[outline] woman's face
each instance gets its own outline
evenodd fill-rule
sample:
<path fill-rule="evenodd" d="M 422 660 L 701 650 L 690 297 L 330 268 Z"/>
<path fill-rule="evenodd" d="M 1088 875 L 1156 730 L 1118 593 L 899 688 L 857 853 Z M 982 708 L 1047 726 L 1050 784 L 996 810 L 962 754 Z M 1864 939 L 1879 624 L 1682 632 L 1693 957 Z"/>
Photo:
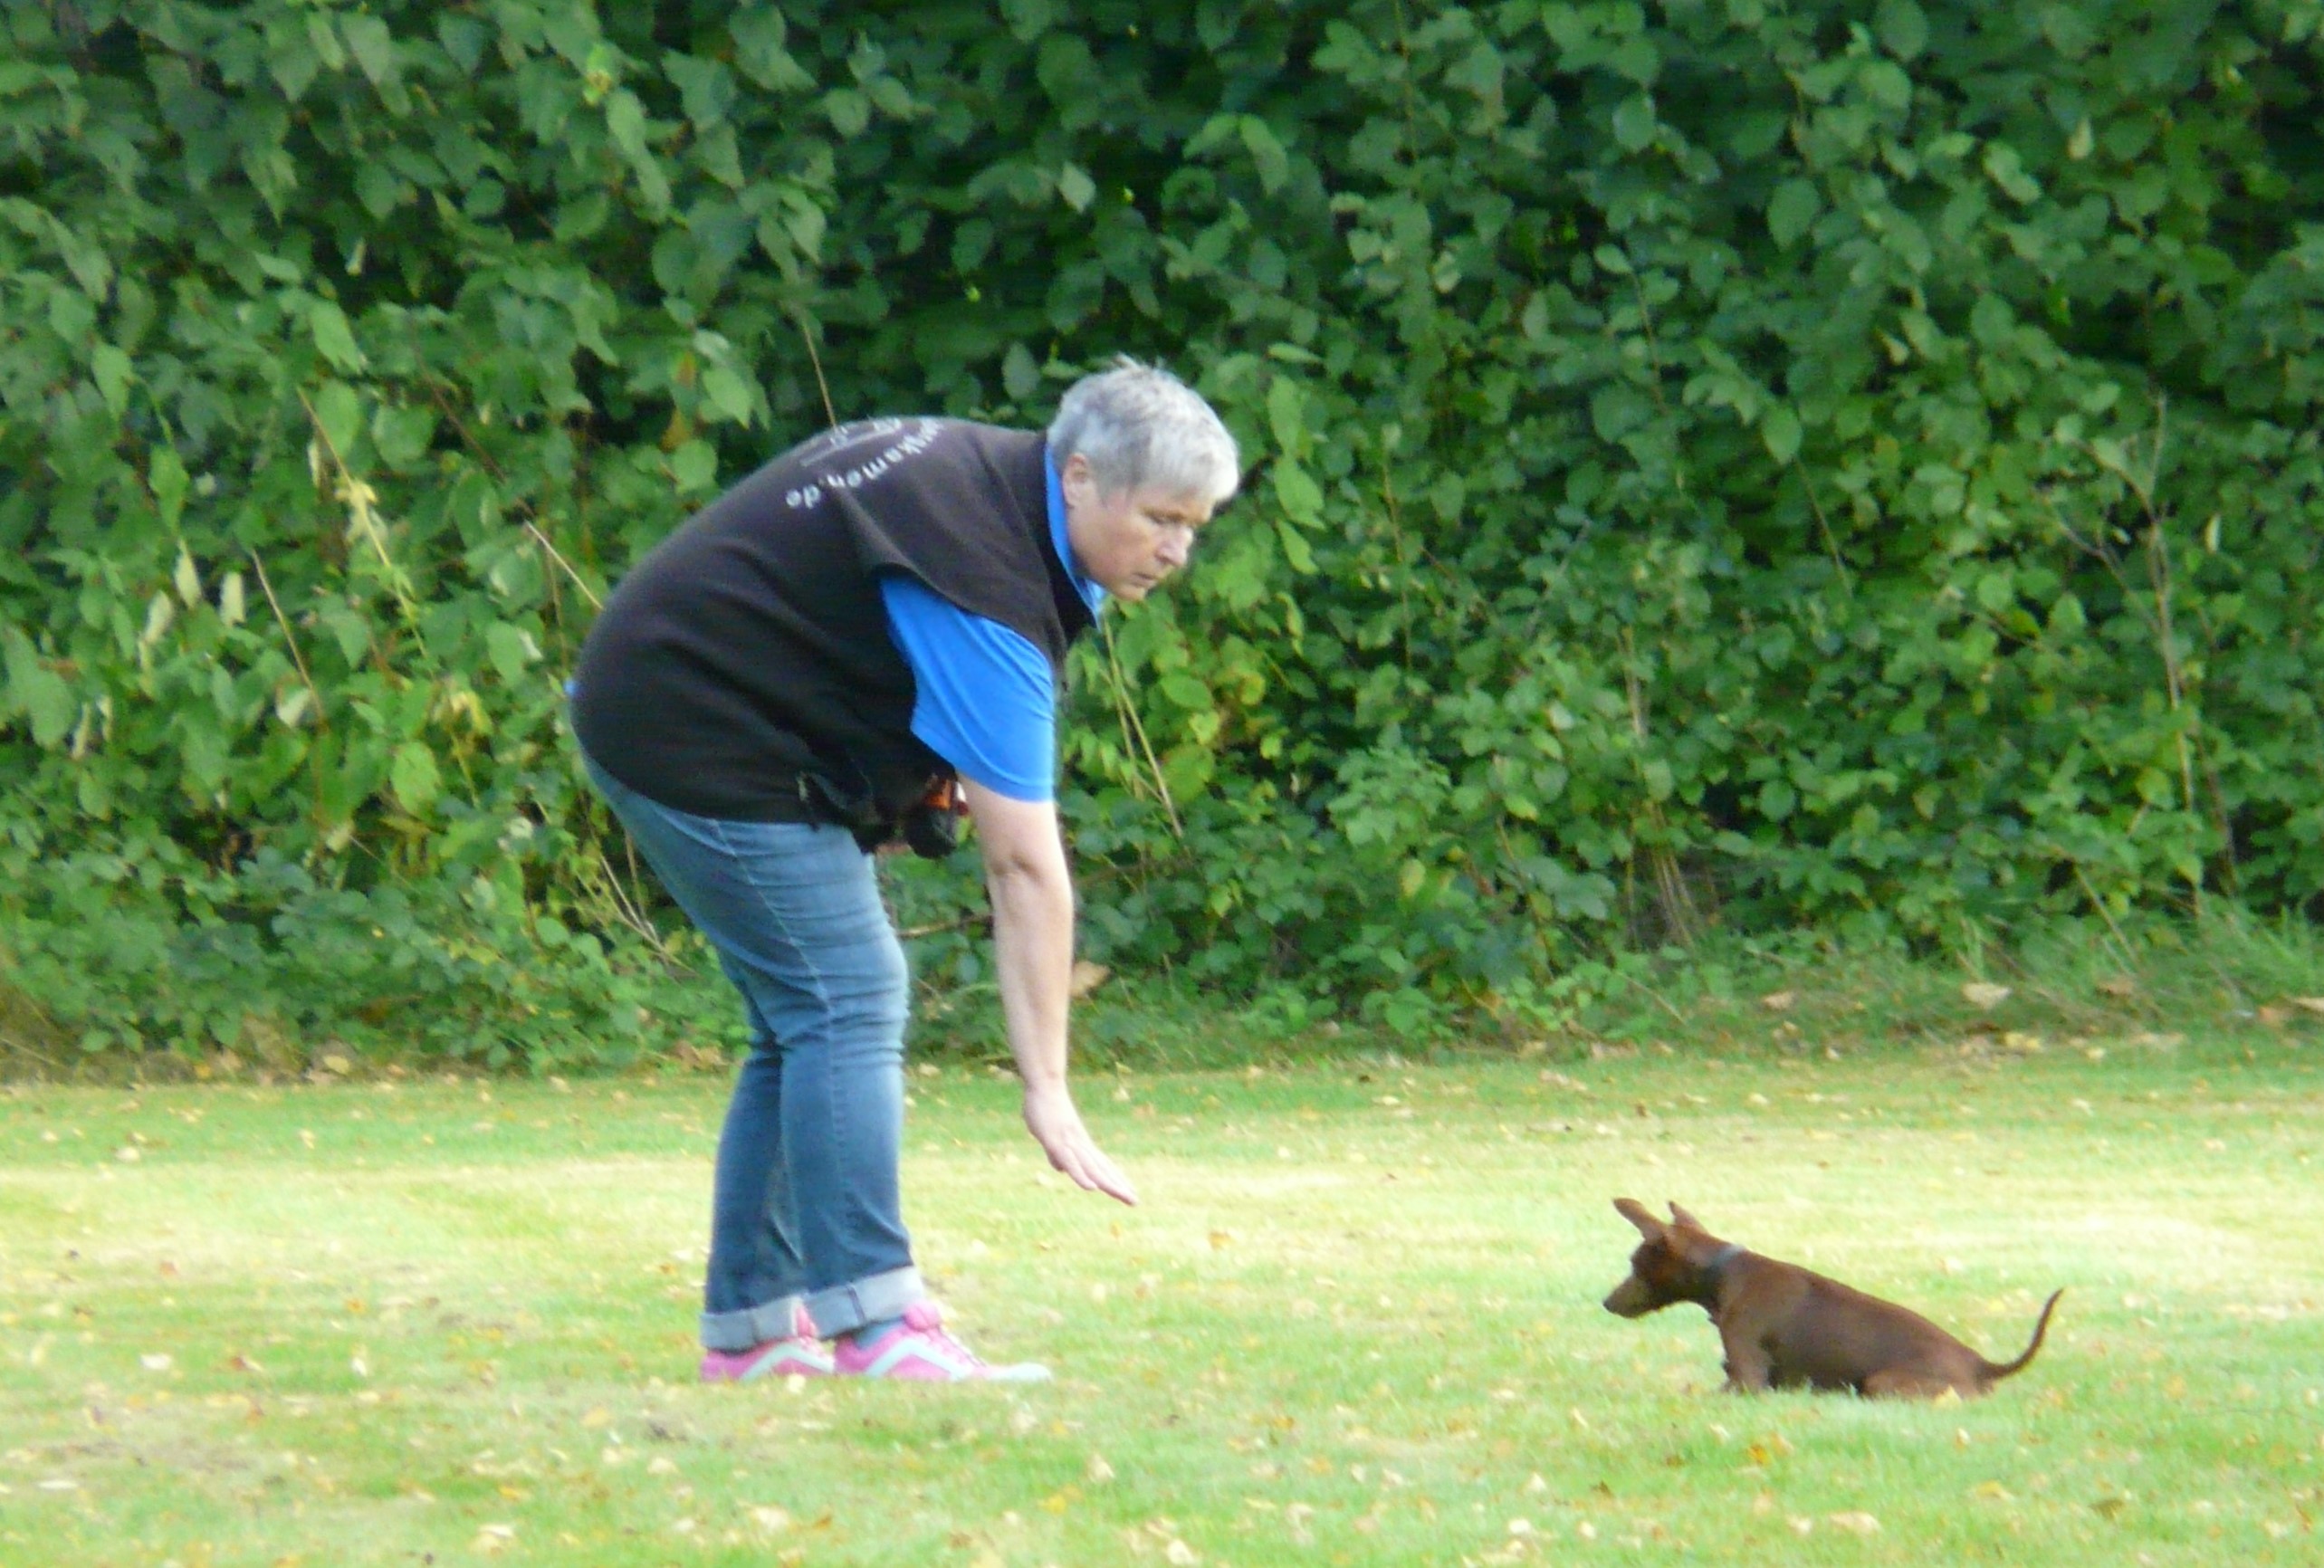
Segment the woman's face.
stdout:
<path fill-rule="evenodd" d="M 1068 541 L 1079 569 L 1113 595 L 1135 604 L 1186 564 L 1199 531 L 1210 521 L 1214 506 L 1207 500 L 1146 487 L 1109 493 L 1103 492 L 1083 454 L 1074 454 L 1059 473 L 1066 504 Z"/>

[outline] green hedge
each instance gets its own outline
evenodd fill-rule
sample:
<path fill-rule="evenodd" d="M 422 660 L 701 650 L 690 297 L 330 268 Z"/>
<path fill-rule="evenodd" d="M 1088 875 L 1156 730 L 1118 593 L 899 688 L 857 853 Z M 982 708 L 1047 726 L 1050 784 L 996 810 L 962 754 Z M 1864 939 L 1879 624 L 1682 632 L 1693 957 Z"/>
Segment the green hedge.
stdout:
<path fill-rule="evenodd" d="M 199 1047 L 285 1030 L 554 1062 L 635 1049 L 662 964 L 689 955 L 571 772 L 558 682 L 605 586 L 718 486 L 836 416 L 928 409 L 1038 422 L 1064 381 L 1119 349 L 1162 359 L 1200 382 L 1245 441 L 1251 481 L 1185 581 L 1079 659 L 1068 806 L 1096 956 L 1236 988 L 1278 981 L 1416 1027 L 1446 1007 L 1554 1012 L 1557 974 L 1610 949 L 1814 923 L 1875 939 L 1956 943 L 2064 913 L 2109 926 L 2210 900 L 2312 914 L 2324 893 L 2324 4 L 1198 4 L 813 5 L 57 0 L 7 7 L 0 78 L 0 976 L 83 1043 Z M 930 974 L 975 980 L 968 866 L 897 875 Z"/>

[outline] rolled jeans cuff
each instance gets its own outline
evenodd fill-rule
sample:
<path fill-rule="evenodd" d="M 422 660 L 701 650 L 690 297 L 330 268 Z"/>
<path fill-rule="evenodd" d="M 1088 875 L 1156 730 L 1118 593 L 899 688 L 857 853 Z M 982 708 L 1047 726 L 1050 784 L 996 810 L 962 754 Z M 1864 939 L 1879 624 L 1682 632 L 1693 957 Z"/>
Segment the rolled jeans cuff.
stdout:
<path fill-rule="evenodd" d="M 926 1296 L 926 1291 L 916 1267 L 909 1266 L 870 1276 L 848 1284 L 812 1293 L 805 1301 L 818 1334 L 829 1339 L 867 1324 L 902 1316 L 906 1308 Z"/>
<path fill-rule="evenodd" d="M 703 1314 L 701 1319 L 701 1341 L 704 1350 L 737 1353 L 766 1342 L 794 1336 L 797 1312 L 805 1298 L 796 1294 L 784 1296 L 747 1310 Z"/>

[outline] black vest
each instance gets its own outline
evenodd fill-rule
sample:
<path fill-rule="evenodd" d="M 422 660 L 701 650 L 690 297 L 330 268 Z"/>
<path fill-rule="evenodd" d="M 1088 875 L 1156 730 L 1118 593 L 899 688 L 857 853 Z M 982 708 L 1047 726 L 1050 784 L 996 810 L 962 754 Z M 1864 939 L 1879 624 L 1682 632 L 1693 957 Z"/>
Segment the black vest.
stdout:
<path fill-rule="evenodd" d="M 606 771 L 655 801 L 697 815 L 745 822 L 830 819 L 803 804 L 803 779 L 894 821 L 948 768 L 909 731 L 915 684 L 890 635 L 877 574 L 904 570 L 957 607 L 1014 629 L 1045 653 L 1061 679 L 1068 644 L 1094 622 L 1053 547 L 1047 512 L 1047 453 L 1040 435 L 946 419 L 881 419 L 839 427 L 784 454 L 732 488 L 641 559 L 609 598 L 587 637 L 577 671 L 571 718 L 581 746 Z"/>

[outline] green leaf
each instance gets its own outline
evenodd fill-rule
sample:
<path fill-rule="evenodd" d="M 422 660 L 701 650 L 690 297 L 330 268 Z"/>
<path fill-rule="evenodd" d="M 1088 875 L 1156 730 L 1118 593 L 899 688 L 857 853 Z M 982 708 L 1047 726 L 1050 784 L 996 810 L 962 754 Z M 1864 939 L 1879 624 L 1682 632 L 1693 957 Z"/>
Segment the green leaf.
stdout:
<path fill-rule="evenodd" d="M 167 445 L 154 448 L 148 463 L 148 485 L 155 499 L 157 513 L 165 528 L 174 531 L 179 527 L 189 486 L 189 476 L 176 451 Z"/>
<path fill-rule="evenodd" d="M 1983 161 L 1984 171 L 2012 199 L 2023 205 L 2029 205 L 2042 196 L 2042 186 L 2025 172 L 2020 155 L 2006 143 L 1995 141 L 1987 144 Z"/>
<path fill-rule="evenodd" d="M 267 69 L 282 91 L 285 99 L 294 103 L 301 100 L 319 72 L 321 62 L 312 44 L 302 30 L 270 28 Z"/>
<path fill-rule="evenodd" d="M 439 417 L 432 408 L 382 404 L 371 419 L 372 439 L 382 461 L 393 469 L 407 469 L 420 463 L 430 451 Z"/>
<path fill-rule="evenodd" d="M 1279 451 L 1287 455 L 1296 455 L 1304 452 L 1307 443 L 1303 414 L 1304 396 L 1300 382 L 1289 376 L 1276 376 L 1272 380 L 1267 391 L 1267 405 L 1270 427 Z"/>
<path fill-rule="evenodd" d="M 1279 458 L 1271 467 L 1270 475 L 1275 494 L 1286 516 L 1301 524 L 1313 524 L 1320 521 L 1324 498 L 1320 486 L 1296 462 Z"/>
<path fill-rule="evenodd" d="M 351 55 L 375 88 L 384 87 L 395 80 L 397 67 L 394 40 L 386 22 L 374 15 L 351 13 L 341 16 L 340 28 Z"/>
<path fill-rule="evenodd" d="M 512 687 L 523 684 L 532 665 L 540 655 L 531 636 L 521 628 L 504 622 L 495 622 L 486 628 L 485 636 L 488 658 L 504 683 Z"/>
<path fill-rule="evenodd" d="M 1808 230 L 1822 208 L 1822 197 L 1815 185 L 1807 179 L 1795 178 L 1784 182 L 1776 189 L 1768 205 L 1767 215 L 1770 234 L 1779 246 L 1788 249 Z"/>
<path fill-rule="evenodd" d="M 91 374 L 109 412 L 117 419 L 126 414 L 134 370 L 129 357 L 115 345 L 100 342 L 91 352 Z"/>
<path fill-rule="evenodd" d="M 784 49 L 788 27 L 779 7 L 770 5 L 731 7 L 726 27 L 736 46 L 733 56 L 738 67 L 762 88 L 780 91 L 799 91 L 815 85 L 813 80 Z"/>
<path fill-rule="evenodd" d="M 1022 341 L 1011 344 L 1004 356 L 1001 369 L 1003 386 L 1010 397 L 1021 404 L 1029 402 L 1039 390 L 1041 383 L 1040 367 Z"/>
<path fill-rule="evenodd" d="M 748 425 L 756 412 L 756 394 L 749 382 L 731 367 L 713 366 L 703 375 L 701 386 L 703 399 L 715 413 L 734 423 Z"/>
<path fill-rule="evenodd" d="M 1917 58 L 1927 48 L 1929 33 L 1927 18 L 1915 0 L 1881 0 L 1875 14 L 1874 30 L 1882 45 L 1899 59 L 1909 60 Z"/>
<path fill-rule="evenodd" d="M 317 424 L 341 462 L 353 462 L 363 424 L 360 398 L 354 389 L 343 382 L 329 381 L 316 392 L 311 401 Z"/>
<path fill-rule="evenodd" d="M 842 88 L 830 91 L 823 99 L 823 108 L 835 129 L 845 138 L 853 138 L 863 133 L 869 124 L 871 107 L 869 100 L 863 93 L 852 89 Z"/>
<path fill-rule="evenodd" d="M 1859 72 L 1859 82 L 1868 99 L 1890 111 L 1902 111 L 1909 108 L 1912 96 L 1912 80 L 1904 70 L 1889 62 L 1877 60 L 1865 62 Z"/>
<path fill-rule="evenodd" d="M 717 472 L 717 459 L 714 448 L 705 441 L 695 439 L 681 444 L 669 456 L 670 468 L 679 492 L 689 494 L 704 492 L 714 486 Z"/>
<path fill-rule="evenodd" d="M 1000 0 L 1000 14 L 1011 35 L 1020 43 L 1032 43 L 1061 19 L 1057 0 Z"/>
<path fill-rule="evenodd" d="M 707 131 L 725 122 L 739 96 L 732 72 L 722 61 L 700 59 L 689 54 L 673 53 L 665 59 L 665 73 L 679 87 L 685 113 L 699 131 Z"/>
<path fill-rule="evenodd" d="M 30 641 L 20 632 L 10 626 L 0 645 L 4 648 L 9 678 L 10 706 L 28 715 L 35 745 L 52 750 L 68 734 L 79 714 L 79 703 L 68 684 L 43 663 Z"/>
<path fill-rule="evenodd" d="M 310 330 L 318 349 L 335 369 L 350 374 L 362 371 L 368 362 L 356 342 L 349 320 L 338 305 L 327 300 L 315 299 L 310 302 L 308 312 Z"/>
<path fill-rule="evenodd" d="M 482 62 L 492 38 L 491 30 L 473 17 L 450 14 L 439 15 L 435 21 L 436 35 L 449 55 L 464 74 L 473 75 Z"/>
<path fill-rule="evenodd" d="M 1272 194 L 1281 188 L 1289 179 L 1289 163 L 1287 152 L 1273 129 L 1266 120 L 1255 115 L 1247 114 L 1240 117 L 1239 129 L 1241 139 L 1250 155 L 1263 191 Z"/>
<path fill-rule="evenodd" d="M 1650 93 L 1641 91 L 1626 98 L 1616 109 L 1612 117 L 1612 127 L 1616 140 L 1625 150 L 1633 153 L 1641 152 L 1655 142 L 1659 128 L 1653 99 Z"/>
<path fill-rule="evenodd" d="M 186 781 L 197 795 L 212 796 L 227 783 L 231 771 L 232 756 L 230 741 L 213 715 L 196 709 L 184 712 L 177 736 L 178 754 Z"/>
<path fill-rule="evenodd" d="M 421 816 L 439 798 L 442 791 L 441 774 L 432 751 L 425 742 L 416 740 L 402 742 L 394 752 L 389 768 L 389 785 L 397 802 L 409 815 Z"/>
<path fill-rule="evenodd" d="M 1769 410 L 1761 421 L 1761 434 L 1770 455 L 1779 466 L 1789 464 L 1800 450 L 1803 434 L 1802 423 L 1796 414 L 1788 407 L 1779 406 Z"/>
<path fill-rule="evenodd" d="M 1076 165 L 1067 162 L 1063 167 L 1057 178 L 1057 190 L 1060 197 L 1070 209 L 1077 213 L 1086 210 L 1095 193 L 1095 186 L 1090 176 Z"/>
<path fill-rule="evenodd" d="M 617 89 L 606 98 L 606 117 L 608 132 L 636 182 L 639 196 L 650 210 L 658 212 L 667 207 L 672 194 L 668 179 L 648 141 L 649 129 L 642 102 L 628 89 Z"/>
<path fill-rule="evenodd" d="M 1276 526 L 1276 534 L 1286 560 L 1296 573 L 1311 576 L 1317 569 L 1312 549 L 1305 538 L 1288 522 L 1278 521 Z"/>

